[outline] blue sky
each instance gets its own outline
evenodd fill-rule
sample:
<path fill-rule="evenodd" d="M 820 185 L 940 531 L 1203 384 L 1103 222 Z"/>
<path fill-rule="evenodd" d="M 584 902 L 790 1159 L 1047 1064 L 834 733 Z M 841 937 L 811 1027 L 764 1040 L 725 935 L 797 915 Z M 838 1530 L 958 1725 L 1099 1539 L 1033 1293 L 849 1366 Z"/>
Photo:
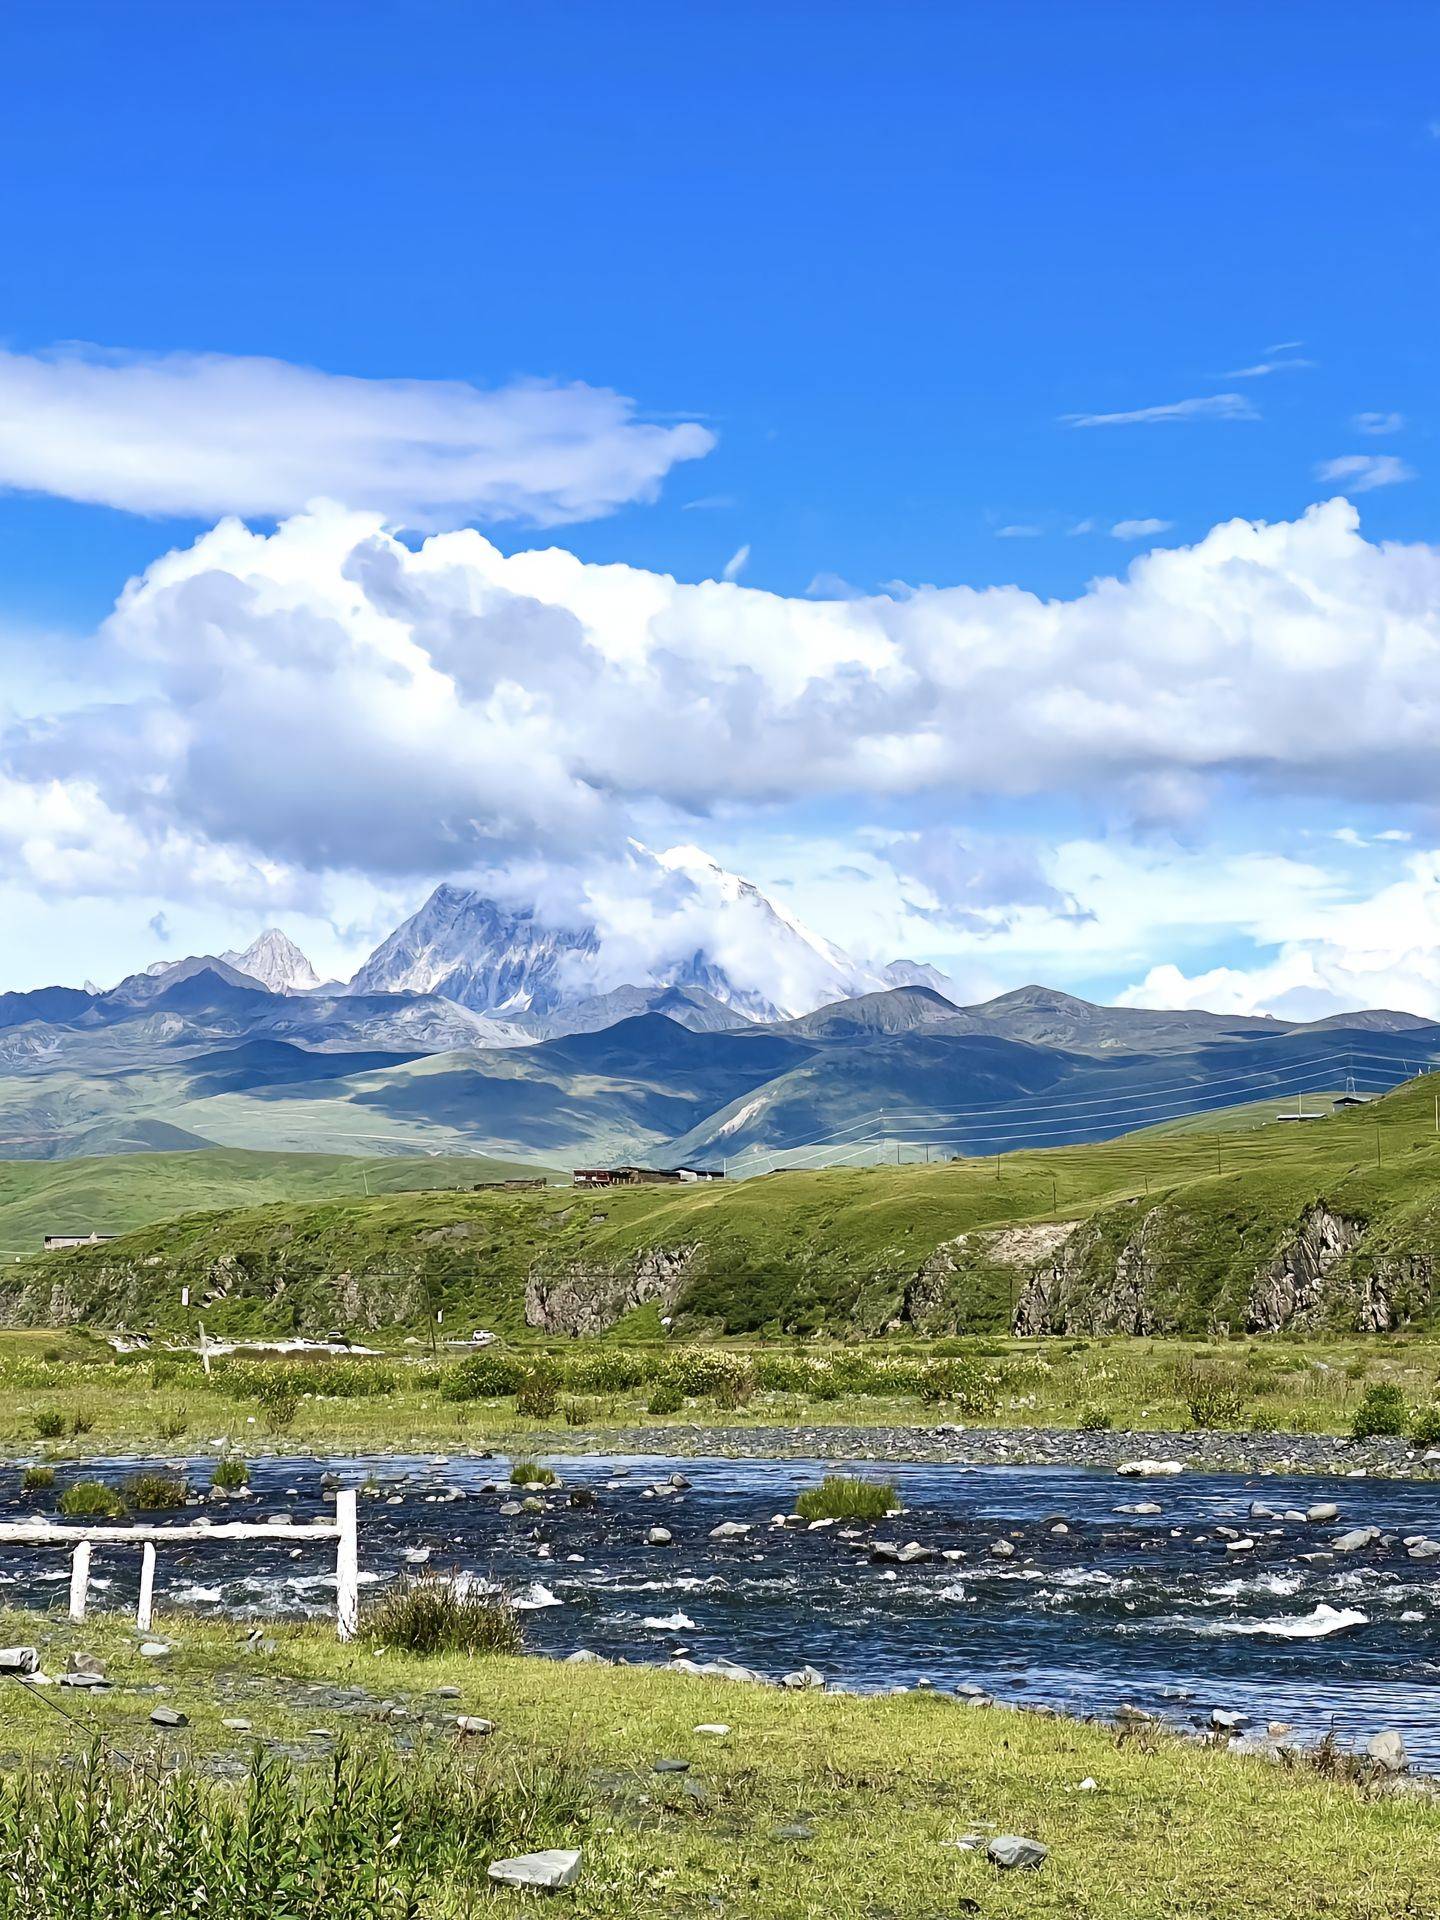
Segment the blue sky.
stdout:
<path fill-rule="evenodd" d="M 1281 540 L 1256 559 L 1321 607 L 1344 575 L 1345 626 L 1398 674 L 1335 773 L 1296 745 L 1275 759 L 1224 729 L 1201 764 L 1151 711 L 1135 720 L 1158 744 L 1013 782 L 967 762 L 908 780 L 866 769 L 735 787 L 722 772 L 652 793 L 630 767 L 602 775 L 641 831 L 698 841 L 780 889 L 838 939 L 919 942 L 978 992 L 1040 967 L 1089 992 L 1138 991 L 1156 967 L 1171 991 L 1247 996 L 1440 990 L 1403 926 L 1429 914 L 1434 787 L 1408 749 L 1380 779 L 1391 713 L 1406 711 L 1416 622 L 1434 638 L 1436 202 L 1440 175 L 1440 24 L 1432 7 L 1393 5 L 1359 25 L 1352 8 L 1001 5 L 615 6 L 253 6 L 236 15 L 140 0 L 133 7 L 19 5 L 0 19 L 0 241 L 5 347 L 22 382 L 68 341 L 124 355 L 218 357 L 175 407 L 157 486 L 135 491 L 135 412 L 106 425 L 107 393 L 65 373 L 17 429 L 36 440 L 0 471 L 0 742 L 17 783 L 97 778 L 96 700 L 113 736 L 197 727 L 176 627 L 157 692 L 155 649 L 102 625 L 129 577 L 200 540 L 229 505 L 266 533 L 314 488 L 404 531 L 474 524 L 503 556 L 541 545 L 689 583 L 732 577 L 784 599 L 1008 585 L 1068 602 L 1156 546 L 1195 550 L 1219 522 L 1296 523 L 1311 504 L 1344 494 L 1362 516 L 1354 537 L 1331 528 L 1301 565 Z M 96 816 L 37 827 L 33 792 L 16 801 L 10 903 L 29 931 L 0 940 L 0 986 L 135 964 L 158 914 L 176 938 L 238 937 L 256 916 L 285 918 L 340 967 L 438 868 L 364 861 L 335 822 L 269 837 L 164 764 L 128 795 L 112 767 Z M 385 447 L 357 466 L 333 423 L 305 450 L 302 477 L 186 486 L 234 424 L 212 389 L 226 363 L 264 360 L 372 382 L 575 383 L 625 396 L 634 411 L 580 431 L 575 489 L 548 474 L 541 511 L 515 510 L 511 472 L 439 508 L 418 504 L 393 391 Z M 179 833 L 193 851 L 103 882 L 76 850 L 35 867 L 36 834 L 108 846 L 120 823 L 148 847 Z M 574 865 L 580 841 L 550 822 L 456 846 L 455 864 Z M 277 464 L 318 396 L 268 379 L 254 397 Z M 1356 682 L 1318 683 L 1290 659 L 1318 728 L 1350 730 Z M 1389 931 L 1370 964 L 1334 914 L 1366 914 Z M 931 698 L 935 725 L 986 731 L 992 711 Z M 1202 698 L 1216 671 L 1184 646 L 1176 696 Z M 1354 541 L 1410 555 L 1377 587 Z M 1280 904 L 1306 953 L 1278 974 Z M 924 878 L 897 865 L 894 835 L 925 847 Z M 1106 622 L 1083 621 L 1079 647 L 1105 650 Z M 1290 704 L 1283 680 L 1263 673 L 1258 696 Z M 1169 919 L 1144 909 L 1173 884 Z M 1229 595 L 1201 566 L 1196 592 Z M 1156 678 L 1175 663 L 1157 632 Z M 1257 883 L 1253 861 L 1289 863 Z"/>

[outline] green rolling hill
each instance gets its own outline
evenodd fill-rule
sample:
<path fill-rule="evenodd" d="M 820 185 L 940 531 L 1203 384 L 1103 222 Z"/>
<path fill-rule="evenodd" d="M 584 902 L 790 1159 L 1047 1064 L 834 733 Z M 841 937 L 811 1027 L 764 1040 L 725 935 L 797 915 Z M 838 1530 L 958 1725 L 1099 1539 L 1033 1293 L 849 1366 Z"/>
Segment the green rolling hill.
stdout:
<path fill-rule="evenodd" d="M 540 1177 L 546 1169 L 474 1155 L 396 1159 L 211 1148 L 203 1151 L 132 1154 L 96 1159 L 0 1162 L 0 1252 L 9 1262 L 38 1253 L 48 1232 L 121 1234 L 180 1213 L 241 1208 L 277 1202 L 318 1201 L 414 1189 L 463 1187 L 487 1180 Z"/>
<path fill-rule="evenodd" d="M 0 1308 L 13 1324 L 71 1321 L 180 1329 L 192 1321 L 178 1303 L 183 1285 L 215 1331 L 415 1328 L 439 1304 L 448 1323 L 586 1333 L 671 1320 L 677 1330 L 724 1333 L 783 1332 L 1195 1332 L 1343 1327 L 1378 1330 L 1431 1321 L 1440 1269 L 1440 1137 L 1435 1124 L 1436 1079 L 1423 1077 L 1362 1108 L 1299 1126 L 1272 1121 L 1237 1129 L 1146 1130 L 1106 1142 L 923 1165 L 798 1170 L 699 1188 L 665 1187 L 299 1198 L 155 1221 L 112 1245 L 9 1267 Z M 382 1163 L 397 1184 L 411 1163 Z"/>

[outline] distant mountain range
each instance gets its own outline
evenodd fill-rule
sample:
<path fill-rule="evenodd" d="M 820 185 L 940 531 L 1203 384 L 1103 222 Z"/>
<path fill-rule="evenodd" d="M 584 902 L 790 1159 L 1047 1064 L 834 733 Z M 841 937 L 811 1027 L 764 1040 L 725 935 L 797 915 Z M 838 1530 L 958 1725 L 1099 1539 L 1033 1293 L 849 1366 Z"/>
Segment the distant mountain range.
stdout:
<path fill-rule="evenodd" d="M 0 996 L 0 1158 L 64 1157 L 215 1145 L 373 1154 L 479 1153 L 558 1164 L 627 1159 L 763 1168 L 777 1152 L 823 1161 L 920 1148 L 975 1154 L 1101 1138 L 1220 1106 L 1340 1086 L 1352 1072 L 1363 1087 L 1387 1086 L 1440 1059 L 1440 1028 L 1406 1014 L 1374 1012 L 1310 1024 L 1102 1007 L 1036 986 L 961 1008 L 927 985 L 872 990 L 788 1019 L 757 1022 L 696 985 L 624 987 L 523 1018 L 564 1028 L 540 1038 L 434 992 L 272 991 L 228 961 L 200 956 L 102 993 L 61 988 Z"/>
<path fill-rule="evenodd" d="M 1374 1010 L 1302 1025 L 1268 1018 L 1104 1007 L 1035 985 L 968 1007 L 937 970 L 909 960 L 870 967 L 809 930 L 752 886 L 690 847 L 658 856 L 635 848 L 636 873 L 649 891 L 643 978 L 615 980 L 627 963 L 593 919 L 557 928 L 536 909 L 445 884 L 377 948 L 348 984 L 327 983 L 285 933 L 271 928 L 243 951 L 158 963 L 109 989 L 52 987 L 0 995 L 0 1158 L 69 1156 L 216 1144 L 367 1153 L 483 1152 L 518 1159 L 684 1158 L 758 1166 L 771 1154 L 867 1155 L 883 1140 L 969 1153 L 1103 1137 L 1210 1107 L 1339 1084 L 1356 1067 L 1364 1084 L 1389 1084 L 1440 1054 L 1440 1028 L 1409 1014 Z"/>

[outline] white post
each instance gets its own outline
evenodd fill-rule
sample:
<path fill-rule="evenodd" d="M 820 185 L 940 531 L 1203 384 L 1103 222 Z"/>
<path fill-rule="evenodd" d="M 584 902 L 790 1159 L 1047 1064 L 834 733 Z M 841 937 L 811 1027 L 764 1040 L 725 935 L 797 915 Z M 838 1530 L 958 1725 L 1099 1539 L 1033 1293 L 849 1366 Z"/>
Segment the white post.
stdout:
<path fill-rule="evenodd" d="M 211 1364 L 208 1344 L 203 1322 L 199 1322 L 199 1341 L 203 1370 L 208 1378 L 211 1374 Z"/>
<path fill-rule="evenodd" d="M 139 1595 L 136 1619 L 137 1628 L 142 1631 L 151 1630 L 153 1619 L 153 1592 L 156 1563 L 156 1549 L 153 1542 L 147 1541 L 143 1543 Z"/>
<path fill-rule="evenodd" d="M 69 1598 L 69 1616 L 72 1622 L 81 1622 L 85 1619 L 91 1552 L 91 1543 L 87 1540 L 81 1540 L 73 1551 Z"/>
<path fill-rule="evenodd" d="M 358 1557 L 357 1492 L 354 1488 L 338 1491 L 336 1497 L 336 1522 L 338 1533 L 336 1565 L 337 1585 L 337 1634 L 343 1642 L 354 1638 L 358 1629 Z"/>

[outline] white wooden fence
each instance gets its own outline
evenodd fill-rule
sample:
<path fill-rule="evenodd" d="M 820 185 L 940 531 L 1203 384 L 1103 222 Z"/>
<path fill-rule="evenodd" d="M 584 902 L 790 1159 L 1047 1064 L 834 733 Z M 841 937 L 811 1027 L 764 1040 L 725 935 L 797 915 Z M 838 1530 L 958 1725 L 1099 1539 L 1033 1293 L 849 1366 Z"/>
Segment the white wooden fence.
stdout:
<path fill-rule="evenodd" d="M 353 1639 L 358 1628 L 358 1538 L 356 1490 L 338 1491 L 334 1522 L 291 1524 L 240 1522 L 162 1526 L 151 1525 L 62 1527 L 42 1520 L 0 1523 L 0 1544 L 72 1548 L 69 1612 L 72 1621 L 84 1621 L 92 1556 L 94 1546 L 141 1546 L 142 1560 L 136 1624 L 142 1632 L 153 1625 L 153 1591 L 158 1548 L 162 1543 L 227 1541 L 265 1539 L 273 1544 L 281 1541 L 332 1540 L 336 1541 L 337 1631 L 341 1641 Z"/>

